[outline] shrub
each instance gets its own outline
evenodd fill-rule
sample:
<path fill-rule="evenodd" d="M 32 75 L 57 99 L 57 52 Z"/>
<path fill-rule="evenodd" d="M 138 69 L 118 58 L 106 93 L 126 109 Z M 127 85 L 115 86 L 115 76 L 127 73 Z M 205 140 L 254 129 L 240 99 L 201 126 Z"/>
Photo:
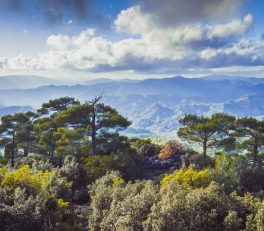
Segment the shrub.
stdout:
<path fill-rule="evenodd" d="M 110 156 L 104 155 L 102 156 L 100 155 L 96 156 L 88 156 L 88 157 L 84 159 L 84 163 L 83 164 L 89 180 L 89 182 L 93 182 L 97 179 L 101 177 L 107 173 L 111 168 L 113 164 L 113 157 L 109 155 Z"/>
<path fill-rule="evenodd" d="M 208 187 L 203 189 L 201 188 L 193 190 L 181 187 L 177 182 L 171 181 L 164 187 L 162 187 L 160 193 L 161 197 L 159 202 L 153 206 L 147 220 L 144 224 L 144 230 L 175 231 L 187 231 L 210 230 L 230 230 L 230 227 L 235 227 L 235 230 L 239 230 L 242 226 L 238 218 L 237 220 L 234 213 L 233 215 L 233 209 L 236 208 L 236 202 L 231 199 L 228 195 L 223 192 L 222 188 L 215 183 L 211 183 Z"/>
<path fill-rule="evenodd" d="M 210 171 L 209 169 L 205 169 L 200 171 L 196 171 L 191 167 L 190 166 L 187 170 L 181 169 L 172 174 L 169 174 L 164 177 L 161 181 L 161 187 L 162 187 L 166 186 L 169 182 L 173 181 L 177 181 L 180 184 L 186 187 L 190 187 L 195 188 L 205 187 L 209 185 L 210 181 Z"/>
<path fill-rule="evenodd" d="M 264 191 L 264 171 L 259 169 L 246 169 L 241 173 L 240 180 L 240 184 L 241 190 L 243 190 L 245 192 L 257 192 Z"/>
<path fill-rule="evenodd" d="M 149 157 L 158 155 L 160 152 L 160 146 L 156 144 L 152 143 L 153 142 L 149 139 L 132 139 L 131 142 L 132 146 L 136 151 L 140 157 L 144 158 L 148 158 Z"/>
<path fill-rule="evenodd" d="M 199 170 L 201 170 L 205 168 L 213 168 L 215 164 L 214 161 L 214 159 L 209 156 L 205 156 L 197 153 L 192 150 L 188 149 L 190 150 L 187 150 L 185 155 L 183 156 L 182 157 L 183 166 L 187 168 L 191 165 L 193 165 L 194 169 Z"/>
<path fill-rule="evenodd" d="M 179 183 L 175 180 L 170 180 L 160 187 L 154 184 L 150 181 L 137 181 L 133 183 L 124 184 L 118 172 L 111 172 L 96 181 L 90 188 L 91 201 L 88 214 L 89 230 L 116 231 L 128 230 L 161 231 L 195 231 L 202 230 L 215 231 L 252 230 L 262 231 L 264 226 L 264 204 L 263 200 L 257 199 L 250 194 L 243 196 L 238 196 L 234 193 L 230 195 L 225 192 L 222 186 L 215 182 L 211 182 L 208 187 L 191 188 Z"/>
<path fill-rule="evenodd" d="M 11 170 L 4 168 L 0 168 L 0 230 L 51 230 L 56 230 L 56 228 L 61 221 L 65 219 L 66 214 L 68 214 L 69 202 L 66 201 L 69 199 L 72 182 L 67 181 L 65 177 L 60 177 L 58 173 L 58 169 L 54 169 L 51 171 L 40 171 L 34 172 L 27 164 L 17 169 Z"/>
<path fill-rule="evenodd" d="M 160 159 L 167 159 L 174 155 L 183 155 L 185 153 L 185 149 L 183 145 L 179 142 L 175 140 L 170 140 L 172 141 L 168 141 L 161 150 L 158 156 L 159 156 Z"/>
<path fill-rule="evenodd" d="M 135 230 L 143 230 L 143 221 L 146 220 L 147 216 L 150 212 L 152 205 L 156 202 L 157 198 L 158 187 L 154 185 L 151 181 L 138 181 L 134 183 L 129 183 L 124 185 L 119 173 L 113 172 L 96 181 L 94 185 L 91 188 L 91 204 L 89 208 L 90 211 L 88 216 L 89 226 L 89 230 Z"/>

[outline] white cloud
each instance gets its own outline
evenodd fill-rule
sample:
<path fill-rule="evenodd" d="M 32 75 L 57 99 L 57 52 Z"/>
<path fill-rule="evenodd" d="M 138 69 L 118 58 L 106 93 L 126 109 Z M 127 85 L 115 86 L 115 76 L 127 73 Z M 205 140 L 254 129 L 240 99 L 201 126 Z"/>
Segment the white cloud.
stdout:
<path fill-rule="evenodd" d="M 111 41 L 104 37 L 97 36 L 95 29 L 89 28 L 83 31 L 79 35 L 73 36 L 69 36 L 61 34 L 48 36 L 47 44 L 50 49 L 48 52 L 41 53 L 35 56 L 28 56 L 20 54 L 16 57 L 10 58 L 0 58 L 0 69 L 5 70 L 65 70 L 96 71 L 129 70 L 143 72 L 147 72 L 151 71 L 159 73 L 177 71 L 181 69 L 188 69 L 209 68 L 239 65 L 264 65 L 263 56 L 263 44 L 253 43 L 247 40 L 240 40 L 251 28 L 253 21 L 253 16 L 249 14 L 242 19 L 233 19 L 220 24 L 210 24 L 205 25 L 200 22 L 181 25 L 170 25 L 165 27 L 155 21 L 153 14 L 143 11 L 139 5 L 121 11 L 114 23 L 117 32 L 124 32 L 128 34 L 128 38 L 117 41 Z"/>
<path fill-rule="evenodd" d="M 114 23 L 118 32 L 126 32 L 132 34 L 142 34 L 146 33 L 151 29 L 149 28 L 154 27 L 153 23 L 153 20 L 150 15 L 142 13 L 141 9 L 139 5 L 135 6 L 121 11 Z"/>
<path fill-rule="evenodd" d="M 210 49 L 205 49 L 201 51 L 200 56 L 202 59 L 208 60 L 216 56 L 217 55 L 217 51 L 214 49 L 208 48 Z"/>
<path fill-rule="evenodd" d="M 47 44 L 51 49 L 60 50 L 66 50 L 70 47 L 73 46 L 82 47 L 86 45 L 89 41 L 89 40 L 95 36 L 95 29 L 91 28 L 88 28 L 80 33 L 78 36 L 71 37 L 64 35 L 61 34 L 57 35 L 52 35 L 47 38 Z"/>
<path fill-rule="evenodd" d="M 250 14 L 246 15 L 243 20 L 235 19 L 237 20 L 232 20 L 232 21 L 225 24 L 221 24 L 213 26 L 208 32 L 208 37 L 211 38 L 219 38 L 223 37 L 223 38 L 231 36 L 239 36 L 244 35 L 251 26 L 253 22 L 253 16 Z"/>
<path fill-rule="evenodd" d="M 95 36 L 95 29 L 91 28 L 89 28 L 86 30 L 81 32 L 80 35 L 76 36 L 72 38 L 72 42 L 73 44 L 78 46 L 79 47 L 85 46 L 87 42 L 89 42 L 90 39 Z"/>
<path fill-rule="evenodd" d="M 219 38 L 226 38 L 232 36 L 243 36 L 252 25 L 253 21 L 253 16 L 250 14 L 246 15 L 243 20 L 235 19 L 223 24 L 209 25 L 207 27 L 203 27 L 199 24 L 190 24 L 178 26 L 168 27 L 161 26 L 157 24 L 154 24 L 154 16 L 150 14 L 149 15 L 145 13 L 141 10 L 140 6 L 134 6 L 134 7 L 121 11 L 115 22 L 116 27 L 118 31 L 126 32 L 132 34 L 138 34 L 142 36 L 151 36 L 151 39 L 161 37 L 170 39 L 180 43 L 181 42 L 190 42 L 200 40 Z"/>
<path fill-rule="evenodd" d="M 67 49 L 70 44 L 71 44 L 71 40 L 68 36 L 64 35 L 52 35 L 50 36 L 49 36 L 47 40 L 47 44 L 50 48 L 59 50 L 63 50 Z"/>

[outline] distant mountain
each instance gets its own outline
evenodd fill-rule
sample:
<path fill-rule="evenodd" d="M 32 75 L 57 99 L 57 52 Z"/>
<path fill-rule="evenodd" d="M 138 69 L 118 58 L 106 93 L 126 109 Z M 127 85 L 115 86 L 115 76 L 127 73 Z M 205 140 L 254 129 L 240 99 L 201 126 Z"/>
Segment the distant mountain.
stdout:
<path fill-rule="evenodd" d="M 92 80 L 84 81 L 83 81 L 78 84 L 83 85 L 89 85 L 100 84 L 104 83 L 119 82 L 139 82 L 140 80 L 123 79 L 113 80 L 114 79 L 105 78 L 101 78 Z"/>
<path fill-rule="evenodd" d="M 28 75 L 30 76 L 18 75 L 14 75 L 10 76 L 0 76 L 0 88 L 1 90 L 18 89 L 25 89 L 34 88 L 42 86 L 57 85 L 62 85 L 63 83 L 58 81 L 52 80 L 44 77 L 34 76 Z"/>
<path fill-rule="evenodd" d="M 0 107 L 0 117 L 5 116 L 3 115 L 11 114 L 11 115 L 16 113 L 23 112 L 21 113 L 34 110 L 32 107 L 28 106 L 11 106 L 9 107 Z"/>
<path fill-rule="evenodd" d="M 163 135 L 167 138 L 171 138 L 175 137 L 175 132 L 179 126 L 179 119 L 188 113 L 210 115 L 216 112 L 226 112 L 238 116 L 255 116 L 262 119 L 264 115 L 264 84 L 262 84 L 263 79 L 254 79 L 238 78 L 230 79 L 226 78 L 222 79 L 200 78 L 184 78 L 178 77 L 159 79 L 150 79 L 139 81 L 118 80 L 118 81 L 103 79 L 97 81 L 93 81 L 85 85 L 63 86 L 46 86 L 30 89 L 22 89 L 0 90 L 0 105 L 6 107 L 15 105 L 20 106 L 28 105 L 34 108 L 40 107 L 43 102 L 63 96 L 69 96 L 74 97 L 84 102 L 95 96 L 103 95 L 105 103 L 113 106 L 122 114 L 132 121 L 132 126 L 125 132 L 135 135 L 149 136 L 152 135 Z"/>
<path fill-rule="evenodd" d="M 160 95 L 164 98 L 171 98 L 175 100 L 192 100 L 198 102 L 221 102 L 235 99 L 255 91 L 253 90 L 254 85 L 246 84 L 237 84 L 227 80 L 219 81 L 213 81 L 195 78 L 191 79 L 179 77 L 173 77 L 175 78 L 157 79 L 150 79 L 137 82 L 117 82 L 113 81 L 108 83 L 101 83 L 89 85 L 61 86 L 46 86 L 33 89 L 5 90 L 0 90 L 0 104 L 9 105 L 13 103 L 15 98 L 18 105 L 32 105 L 36 106 L 49 99 L 66 95 L 76 97 L 82 100 L 86 100 L 96 95 L 114 96 L 123 97 L 129 95 L 139 95 L 143 97 L 147 97 L 152 96 L 158 100 Z"/>
<path fill-rule="evenodd" d="M 224 111 L 230 114 L 242 116 L 264 116 L 264 95 L 249 95 L 251 96 L 246 96 L 224 104 Z"/>
<path fill-rule="evenodd" d="M 251 77 L 247 77 L 231 76 L 215 75 L 208 75 L 210 76 L 203 77 L 203 79 L 208 80 L 219 81 L 223 80 L 234 81 L 239 82 L 240 81 L 256 85 L 259 84 L 264 84 L 264 78 Z"/>

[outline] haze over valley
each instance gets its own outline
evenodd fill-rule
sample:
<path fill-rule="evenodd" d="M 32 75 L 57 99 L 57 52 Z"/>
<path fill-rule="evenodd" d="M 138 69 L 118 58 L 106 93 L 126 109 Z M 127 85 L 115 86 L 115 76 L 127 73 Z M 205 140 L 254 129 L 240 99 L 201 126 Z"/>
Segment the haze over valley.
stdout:
<path fill-rule="evenodd" d="M 134 136 L 143 136 L 147 137 L 158 136 L 172 138 L 176 135 L 175 131 L 179 128 L 179 121 L 185 114 L 210 115 L 217 112 L 223 112 L 240 117 L 249 116 L 256 117 L 260 119 L 264 117 L 264 78 L 252 78 L 225 76 L 209 76 L 201 78 L 186 78 L 178 76 L 169 78 L 157 79 L 135 80 L 130 80 L 126 79 L 122 80 L 100 79 L 92 81 L 81 82 L 77 85 L 73 84 L 65 84 L 45 78 L 29 76 L 14 76 L 12 77 L 0 77 L 0 115 L 18 112 L 24 112 L 31 109 L 33 110 L 40 107 L 42 103 L 52 99 L 64 96 L 74 97 L 83 102 L 87 101 L 96 96 L 103 95 L 103 99 L 105 103 L 117 108 L 120 113 L 132 121 L 132 125 L 127 129 L 126 134 Z M 13 80 L 6 85 L 6 79 Z M 37 86 L 31 84 L 33 78 Z M 25 86 L 31 86 L 28 90 Z"/>

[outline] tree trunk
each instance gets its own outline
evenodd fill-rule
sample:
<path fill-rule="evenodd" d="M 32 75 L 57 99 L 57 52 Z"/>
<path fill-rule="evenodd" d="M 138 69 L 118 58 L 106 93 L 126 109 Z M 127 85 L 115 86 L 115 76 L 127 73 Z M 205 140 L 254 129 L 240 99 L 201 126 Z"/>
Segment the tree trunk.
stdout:
<path fill-rule="evenodd" d="M 24 157 L 27 157 L 28 156 L 29 148 L 27 145 L 26 148 L 25 146 L 23 150 L 24 152 Z"/>
<path fill-rule="evenodd" d="M 11 167 L 13 168 L 15 164 L 14 158 L 15 156 L 15 135 L 13 134 L 12 140 L 11 155 Z"/>
<path fill-rule="evenodd" d="M 203 156 L 206 157 L 207 155 L 207 141 L 204 141 L 203 144 Z"/>
<path fill-rule="evenodd" d="M 11 153 L 11 167 L 13 168 L 15 164 L 14 161 L 15 152 L 15 148 L 13 147 L 12 146 Z"/>
<path fill-rule="evenodd" d="M 95 108 L 93 108 L 92 123 L 92 137 L 91 135 L 92 139 L 92 154 L 94 157 L 97 153 L 97 149 L 96 138 L 96 117 Z"/>
<path fill-rule="evenodd" d="M 258 146 L 256 143 L 253 148 L 253 168 L 257 168 L 258 166 Z"/>
<path fill-rule="evenodd" d="M 53 160 L 54 156 L 54 152 L 55 148 L 53 144 L 50 149 L 50 160 Z"/>

